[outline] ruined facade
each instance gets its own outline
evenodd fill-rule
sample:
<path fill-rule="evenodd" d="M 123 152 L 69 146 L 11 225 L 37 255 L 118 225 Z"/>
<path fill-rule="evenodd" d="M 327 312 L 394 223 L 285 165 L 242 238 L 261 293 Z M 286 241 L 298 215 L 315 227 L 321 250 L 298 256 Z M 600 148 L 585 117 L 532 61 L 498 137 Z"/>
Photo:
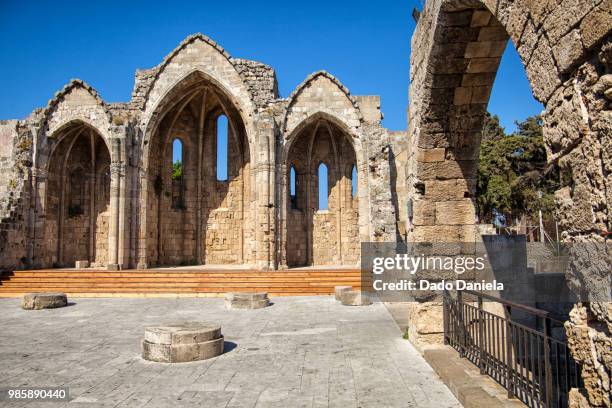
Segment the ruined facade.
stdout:
<path fill-rule="evenodd" d="M 260 269 L 316 265 L 359 265 L 360 241 L 395 240 L 397 219 L 392 199 L 387 130 L 381 127 L 380 98 L 353 96 L 336 78 L 325 72 L 313 73 L 286 99 L 279 98 L 274 70 L 264 64 L 230 57 L 219 45 L 199 33 L 187 38 L 156 67 L 137 72 L 132 98 L 128 103 L 106 103 L 93 88 L 79 80 L 73 80 L 52 98 L 44 109 L 37 109 L 25 120 L 1 122 L 0 131 L 3 143 L 2 158 L 2 268 L 73 266 L 79 261 L 111 269 L 193 264 L 244 265 Z M 180 145 L 180 172 L 175 174 L 176 144 Z M 324 189 L 327 196 L 326 208 L 319 208 L 319 197 Z M 219 178 L 217 166 L 225 166 L 225 177 Z M 221 162 L 218 154 L 228 154 Z"/>
<path fill-rule="evenodd" d="M 320 71 L 306 78 L 288 98 L 279 98 L 274 70 L 261 63 L 233 58 L 215 42 L 200 34 L 188 37 L 156 67 L 138 72 L 130 102 L 108 104 L 86 83 L 74 79 L 52 98 L 45 108 L 36 110 L 26 119 L 0 122 L 0 257 L 3 268 L 69 266 L 82 259 L 110 269 L 193 264 L 248 265 L 261 270 L 310 265 L 357 265 L 361 241 L 473 242 L 477 239 L 474 205 L 477 160 L 483 119 L 500 59 L 508 40 L 512 41 L 523 62 L 535 97 L 545 105 L 544 133 L 550 159 L 562 167 L 565 184 L 557 193 L 558 215 L 566 242 L 603 242 L 599 231 L 609 231 L 612 173 L 612 3 L 608 0 L 427 0 L 412 41 L 409 119 L 407 132 L 391 132 L 381 126 L 380 100 L 372 96 L 354 96 L 332 75 Z M 610 407 L 612 309 L 609 302 L 577 303 L 566 327 L 573 354 L 583 367 L 584 389 L 572 392 L 574 406 Z M 585 268 L 578 262 L 566 271 L 571 289 L 600 300 L 610 296 L 609 258 Z M 441 312 L 437 302 L 420 302 L 411 311 L 411 339 L 437 337 L 441 331 Z M 227 178 L 218 179 L 217 136 L 222 123 L 227 133 Z M 173 145 L 177 140 L 182 147 L 182 172 L 178 177 L 173 171 Z M 321 185 L 327 190 L 327 208 L 318 208 Z"/>

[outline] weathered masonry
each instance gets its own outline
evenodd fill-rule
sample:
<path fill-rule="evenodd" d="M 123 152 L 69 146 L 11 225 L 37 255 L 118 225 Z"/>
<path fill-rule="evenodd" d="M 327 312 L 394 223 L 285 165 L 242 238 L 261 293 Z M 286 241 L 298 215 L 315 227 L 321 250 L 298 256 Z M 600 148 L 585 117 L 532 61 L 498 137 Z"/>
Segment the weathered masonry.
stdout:
<path fill-rule="evenodd" d="M 502 53 L 508 40 L 512 41 L 523 63 L 535 98 L 544 104 L 544 134 L 549 160 L 557 162 L 562 170 L 564 184 L 556 194 L 558 215 L 565 242 L 604 242 L 600 232 L 612 230 L 610 208 L 612 198 L 612 0 L 428 0 L 420 17 L 412 42 L 409 120 L 408 128 L 407 195 L 414 210 L 408 222 L 408 240 L 419 242 L 474 242 L 477 238 L 474 214 L 475 177 L 483 118 Z M 576 304 L 566 325 L 570 348 L 576 360 L 581 363 L 584 389 L 572 391 L 570 405 L 577 407 L 611 407 L 612 353 L 612 305 L 609 301 L 612 282 L 610 254 L 590 254 L 585 250 L 575 257 L 566 272 L 569 287 L 583 299 L 602 300 Z M 413 326 L 421 326 L 424 336 L 436 333 L 426 322 L 439 321 L 439 303 L 422 303 L 414 307 Z"/>
<path fill-rule="evenodd" d="M 360 241 L 473 242 L 477 240 L 474 205 L 476 171 L 483 117 L 503 50 L 510 38 L 520 55 L 535 97 L 545 105 L 544 132 L 549 158 L 562 168 L 564 184 L 555 195 L 563 239 L 569 242 L 603 242 L 600 231 L 610 231 L 612 185 L 612 0 L 427 0 L 412 41 L 409 123 L 406 132 L 391 132 L 381 126 L 380 100 L 372 96 L 354 96 L 332 75 L 320 71 L 308 77 L 287 99 L 279 98 L 274 70 L 260 63 L 231 57 L 217 44 L 199 33 L 186 39 L 155 68 L 137 72 L 131 101 L 124 103 L 106 103 L 95 90 L 80 80 L 71 81 L 42 109 L 37 109 L 24 120 L 0 121 L 0 268 L 19 268 L 70 265 L 83 260 L 109 269 L 189 264 L 244 264 L 263 270 L 308 265 L 357 265 Z M 581 296 L 605 301 L 576 304 L 566 327 L 573 356 L 581 363 L 584 388 L 571 393 L 573 407 L 610 407 L 612 360 L 612 304 L 608 303 L 611 281 L 610 258 L 585 261 L 579 255 L 566 273 L 570 287 Z M 414 302 L 411 339 L 436 337 L 441 330 L 439 302 Z M 174 166 L 177 151 L 181 158 L 180 172 Z"/>
<path fill-rule="evenodd" d="M 395 241 L 397 219 L 393 201 L 388 145 L 389 132 L 381 126 L 380 98 L 371 96 L 353 96 L 335 77 L 323 71 L 312 74 L 286 99 L 279 98 L 274 70 L 264 64 L 230 57 L 219 45 L 199 33 L 187 38 L 156 67 L 137 72 L 132 98 L 128 103 L 106 103 L 93 88 L 79 80 L 73 80 L 54 96 L 44 109 L 37 109 L 25 120 L 2 121 L 0 128 L 2 143 L 2 266 L 8 268 L 74 266 L 77 260 L 108 269 L 199 264 L 229 265 L 237 264 L 266 269 L 314 265 L 358 265 L 361 241 Z M 320 194 L 328 196 L 324 208 L 320 208 Z"/>

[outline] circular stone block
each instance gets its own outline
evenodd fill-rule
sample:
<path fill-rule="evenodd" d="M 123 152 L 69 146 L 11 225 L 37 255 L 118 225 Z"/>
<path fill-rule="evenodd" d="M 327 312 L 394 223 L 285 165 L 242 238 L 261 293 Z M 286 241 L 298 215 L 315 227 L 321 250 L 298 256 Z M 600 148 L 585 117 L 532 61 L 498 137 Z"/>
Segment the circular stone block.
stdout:
<path fill-rule="evenodd" d="M 55 308 L 63 307 L 67 305 L 67 297 L 65 293 L 30 293 L 23 296 L 22 303 L 22 308 L 26 310 L 35 310 Z"/>
<path fill-rule="evenodd" d="M 358 291 L 346 291 L 341 294 L 341 301 L 342 305 L 351 306 L 364 306 L 372 304 L 368 294 L 364 292 Z"/>
<path fill-rule="evenodd" d="M 226 295 L 225 304 L 226 308 L 231 309 L 256 309 L 263 308 L 269 305 L 269 300 L 267 292 L 231 292 Z"/>
<path fill-rule="evenodd" d="M 352 290 L 352 286 L 335 286 L 334 290 L 335 298 L 335 299 L 339 301 L 341 300 L 341 296 L 343 292 L 350 291 Z"/>
<path fill-rule="evenodd" d="M 158 362 L 177 363 L 203 360 L 218 356 L 223 353 L 224 343 L 224 339 L 219 325 L 203 323 L 185 323 L 169 326 L 158 326 L 145 328 L 144 340 L 142 342 L 142 357 L 147 360 Z"/>

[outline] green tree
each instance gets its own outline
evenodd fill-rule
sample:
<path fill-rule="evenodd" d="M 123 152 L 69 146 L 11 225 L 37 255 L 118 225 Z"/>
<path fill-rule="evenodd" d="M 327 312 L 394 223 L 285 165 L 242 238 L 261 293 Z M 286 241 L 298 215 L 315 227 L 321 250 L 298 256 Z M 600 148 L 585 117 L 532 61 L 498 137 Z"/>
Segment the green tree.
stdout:
<path fill-rule="evenodd" d="M 496 214 L 504 215 L 508 219 L 530 216 L 534 217 L 541 208 L 545 217 L 551 217 L 554 209 L 554 191 L 559 188 L 558 170 L 555 166 L 547 164 L 546 153 L 541 126 L 542 122 L 538 115 L 517 123 L 517 132 L 505 137 L 490 139 L 483 142 L 480 149 L 479 168 L 477 179 L 477 195 L 476 199 L 479 217 L 482 222 L 493 222 Z"/>
<path fill-rule="evenodd" d="M 506 136 L 505 129 L 500 124 L 500 120 L 498 115 L 492 115 L 487 111 L 484 121 L 482 134 L 481 141 L 483 142 L 491 140 L 495 140 L 500 139 Z"/>
<path fill-rule="evenodd" d="M 182 178 L 183 172 L 183 168 L 182 163 L 181 161 L 177 161 L 173 163 L 173 168 L 172 179 L 175 180 Z"/>
<path fill-rule="evenodd" d="M 516 135 L 527 137 L 536 137 L 542 139 L 543 137 L 542 125 L 542 121 L 541 116 L 537 115 L 535 116 L 531 116 L 521 122 L 515 121 L 517 128 Z"/>

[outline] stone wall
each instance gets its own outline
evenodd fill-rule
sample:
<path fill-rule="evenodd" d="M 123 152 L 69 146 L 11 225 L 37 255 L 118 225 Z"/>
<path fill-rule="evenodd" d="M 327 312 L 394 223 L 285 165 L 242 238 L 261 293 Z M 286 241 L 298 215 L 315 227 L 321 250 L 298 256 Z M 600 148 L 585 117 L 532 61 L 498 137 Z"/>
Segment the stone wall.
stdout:
<path fill-rule="evenodd" d="M 23 124 L 15 120 L 0 121 L 0 255 L 0 268 L 10 269 L 27 267 L 30 262 L 27 249 L 30 244 L 27 235 L 27 226 L 29 222 L 29 214 L 26 210 L 30 195 L 28 187 L 30 180 L 31 172 L 30 168 L 32 164 L 31 160 L 33 143 L 31 134 Z"/>
<path fill-rule="evenodd" d="M 535 97 L 545 105 L 544 134 L 550 162 L 557 162 L 563 170 L 565 184 L 557 193 L 558 216 L 565 240 L 569 242 L 602 242 L 598 232 L 610 230 L 610 97 L 610 32 L 612 28 L 611 2 L 607 1 L 521 1 L 431 0 L 426 3 L 412 41 L 409 128 L 410 146 L 406 170 L 409 201 L 413 202 L 413 217 L 407 221 L 408 240 L 475 242 L 473 200 L 475 189 L 476 162 L 483 116 L 499 61 L 508 37 L 512 40 L 524 65 Z M 605 303 L 577 304 L 567 325 L 570 346 L 574 355 L 583 366 L 585 389 L 573 391 L 572 397 L 574 406 L 609 407 L 611 361 L 609 353 L 611 347 L 610 278 L 609 259 L 585 262 L 578 256 L 567 272 L 568 283 L 576 293 L 594 299 L 607 299 Z"/>

